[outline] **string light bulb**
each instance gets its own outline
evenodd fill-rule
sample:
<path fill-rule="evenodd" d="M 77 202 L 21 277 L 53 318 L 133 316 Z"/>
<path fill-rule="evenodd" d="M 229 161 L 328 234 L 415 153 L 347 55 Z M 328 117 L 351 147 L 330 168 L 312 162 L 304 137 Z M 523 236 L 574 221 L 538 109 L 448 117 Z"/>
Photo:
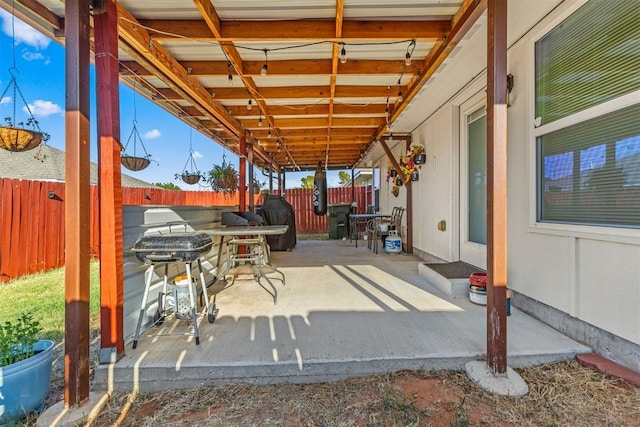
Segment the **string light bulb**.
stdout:
<path fill-rule="evenodd" d="M 232 62 L 228 61 L 228 82 L 229 86 L 232 86 L 233 84 L 233 76 L 231 70 L 231 63 Z"/>
<path fill-rule="evenodd" d="M 260 72 L 260 75 L 264 77 L 266 77 L 268 73 L 268 49 L 265 48 L 263 51 L 264 51 L 265 58 L 265 62 Z"/>
<path fill-rule="evenodd" d="M 404 98 L 401 89 L 401 83 L 399 78 L 397 84 L 398 88 L 398 92 L 397 99 L 398 97 L 398 102 L 403 102 L 404 100 Z"/>
<path fill-rule="evenodd" d="M 258 126 L 260 127 L 264 126 L 263 125 L 261 114 L 260 115 L 258 123 Z"/>
<path fill-rule="evenodd" d="M 340 61 L 343 65 L 344 64 L 347 62 L 347 58 L 345 44 L 343 43 L 341 43 L 342 49 L 341 47 L 340 56 Z"/>
<path fill-rule="evenodd" d="M 407 47 L 407 49 L 405 57 L 405 64 L 406 66 L 410 66 L 412 61 L 412 55 L 415 48 L 416 44 L 415 40 L 411 40 L 411 41 Z"/>
<path fill-rule="evenodd" d="M 251 110 L 253 106 L 252 99 L 249 99 L 247 106 L 247 110 Z"/>

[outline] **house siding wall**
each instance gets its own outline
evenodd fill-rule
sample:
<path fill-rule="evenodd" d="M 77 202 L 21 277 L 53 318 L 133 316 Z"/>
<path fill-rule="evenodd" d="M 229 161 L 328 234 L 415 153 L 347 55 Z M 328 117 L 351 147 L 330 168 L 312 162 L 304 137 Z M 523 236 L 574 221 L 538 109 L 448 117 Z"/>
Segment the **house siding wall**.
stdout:
<path fill-rule="evenodd" d="M 634 346 L 640 345 L 640 231 L 597 227 L 583 227 L 537 224 L 535 220 L 536 198 L 536 157 L 533 130 L 533 42 L 578 7 L 575 2 L 563 2 L 530 30 L 510 28 L 521 38 L 510 47 L 508 54 L 508 72 L 515 76 L 515 86 L 510 96 L 511 105 L 508 111 L 508 280 L 511 288 L 529 298 L 545 304 L 583 322 L 627 340 Z M 432 254 L 448 261 L 459 260 L 459 191 L 460 169 L 458 107 L 473 95 L 486 89 L 486 75 L 482 73 L 486 63 L 486 32 L 484 28 L 475 33 L 465 48 L 446 67 L 446 76 L 439 76 L 430 95 L 447 100 L 435 107 L 430 104 L 412 106 L 425 110 L 425 121 L 412 132 L 414 140 L 425 145 L 429 160 L 421 172 L 420 180 L 414 187 L 414 245 L 418 253 Z M 447 230 L 443 232 L 436 230 L 437 221 L 447 220 Z M 640 370 L 639 361 L 627 365 Z M 450 91 L 443 97 L 440 93 L 445 86 Z M 466 80 L 460 82 L 460 76 L 467 76 Z M 475 61 L 480 55 L 485 55 L 480 61 Z M 381 194 L 389 190 L 381 187 Z"/>

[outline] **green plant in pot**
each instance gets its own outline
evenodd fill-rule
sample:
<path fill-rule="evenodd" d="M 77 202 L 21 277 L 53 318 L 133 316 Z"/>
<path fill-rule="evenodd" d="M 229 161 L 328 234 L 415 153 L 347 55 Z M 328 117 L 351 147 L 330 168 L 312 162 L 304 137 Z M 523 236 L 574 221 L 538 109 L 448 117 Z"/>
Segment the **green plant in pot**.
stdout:
<path fill-rule="evenodd" d="M 239 176 L 233 164 L 227 163 L 224 154 L 222 164 L 218 165 L 214 164 L 212 169 L 208 173 L 208 183 L 212 186 L 213 191 L 220 192 L 227 194 L 233 194 L 238 191 L 238 186 Z"/>
<path fill-rule="evenodd" d="M 49 393 L 51 381 L 51 372 L 54 341 L 37 339 L 41 329 L 38 321 L 29 313 L 22 313 L 15 322 L 7 321 L 0 325 L 0 425 L 11 425 L 17 420 L 29 414 L 40 412 L 44 407 L 45 400 Z"/>

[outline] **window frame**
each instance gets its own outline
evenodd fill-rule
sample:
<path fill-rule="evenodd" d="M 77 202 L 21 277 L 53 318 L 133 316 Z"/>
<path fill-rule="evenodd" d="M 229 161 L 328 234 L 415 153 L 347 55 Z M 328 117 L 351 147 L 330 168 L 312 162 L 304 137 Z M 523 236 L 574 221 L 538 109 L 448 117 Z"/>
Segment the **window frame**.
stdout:
<path fill-rule="evenodd" d="M 527 67 L 530 73 L 529 83 L 527 89 L 530 95 L 528 104 L 529 130 L 529 192 L 530 196 L 529 223 L 528 231 L 536 233 L 577 238 L 583 238 L 629 244 L 640 245 L 640 229 L 634 228 L 616 227 L 559 222 L 540 222 L 538 218 L 541 185 L 539 181 L 540 157 L 538 138 L 549 133 L 631 106 L 640 104 L 640 90 L 638 90 L 540 126 L 536 126 L 536 66 L 535 62 L 536 50 L 536 43 L 573 13 L 590 0 L 580 0 L 569 6 L 531 35 L 527 57 L 528 61 Z"/>

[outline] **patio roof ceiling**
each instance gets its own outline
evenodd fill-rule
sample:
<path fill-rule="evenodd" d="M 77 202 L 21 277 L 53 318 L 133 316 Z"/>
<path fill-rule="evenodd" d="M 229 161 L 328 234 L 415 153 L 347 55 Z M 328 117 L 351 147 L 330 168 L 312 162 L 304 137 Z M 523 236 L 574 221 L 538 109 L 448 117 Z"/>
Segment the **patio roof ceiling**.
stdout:
<path fill-rule="evenodd" d="M 485 9 L 486 0 L 402 0 L 394 3 L 382 0 L 186 0 L 122 0 L 118 3 L 119 23 L 119 55 L 121 79 L 159 105 L 240 155 L 239 138 L 245 134 L 255 149 L 254 163 L 261 168 L 271 164 L 278 170 L 313 170 L 319 162 L 327 169 L 348 168 L 357 164 L 373 142 L 392 130 L 397 134 L 412 130 L 393 128 L 394 122 Z M 15 0 L 16 15 L 53 38 L 64 42 L 64 2 L 60 0 Z M 10 0 L 0 0 L 0 5 L 11 12 L 14 6 Z M 268 73 L 260 73 L 266 63 Z"/>

